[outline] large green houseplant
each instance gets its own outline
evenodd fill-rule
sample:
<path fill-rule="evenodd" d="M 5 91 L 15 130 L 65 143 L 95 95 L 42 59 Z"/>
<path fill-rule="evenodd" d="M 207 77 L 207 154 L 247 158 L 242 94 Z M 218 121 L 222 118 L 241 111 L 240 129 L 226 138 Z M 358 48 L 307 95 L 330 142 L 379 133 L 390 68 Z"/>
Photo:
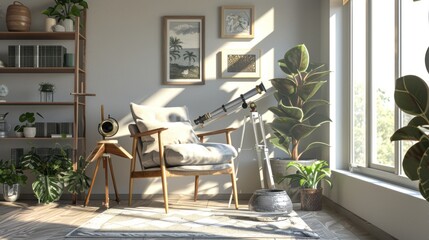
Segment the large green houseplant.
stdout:
<path fill-rule="evenodd" d="M 325 143 L 317 141 L 310 142 L 307 146 L 303 147 L 300 144 L 302 140 L 308 137 L 317 129 L 324 124 L 330 121 L 329 118 L 317 112 L 319 108 L 328 105 L 328 101 L 321 99 L 317 99 L 316 95 L 323 85 L 327 82 L 327 78 L 329 71 L 323 70 L 323 65 L 316 65 L 310 64 L 310 58 L 306 45 L 302 44 L 294 47 L 286 52 L 283 59 L 278 60 L 279 66 L 285 74 L 285 78 L 276 78 L 271 80 L 272 84 L 275 89 L 274 95 L 277 101 L 277 105 L 269 108 L 270 111 L 274 113 L 276 117 L 270 125 L 274 132 L 270 140 L 273 145 L 287 153 L 292 160 L 299 160 L 303 153 L 314 148 L 329 145 Z"/>
<path fill-rule="evenodd" d="M 429 130 L 429 90 L 426 82 L 417 76 L 412 75 L 408 75 L 399 78 L 396 80 L 394 97 L 396 105 L 405 113 L 414 116 L 407 125 L 395 131 L 391 137 L 391 141 L 414 141 L 415 143 L 408 149 L 403 158 L 402 164 L 405 173 L 408 178 L 413 181 L 419 181 L 419 189 L 422 196 L 429 202 L 429 138 L 428 134 Z"/>
<path fill-rule="evenodd" d="M 81 157 L 78 162 L 76 171 L 73 170 L 71 158 L 68 157 L 66 152 L 61 146 L 57 145 L 55 149 L 51 150 L 51 153 L 45 156 L 40 156 L 34 148 L 24 155 L 22 163 L 25 168 L 33 171 L 36 177 L 36 178 L 32 184 L 32 188 L 35 195 L 40 203 L 48 203 L 56 201 L 61 197 L 64 188 L 66 187 L 69 192 L 73 194 L 77 194 L 85 191 L 89 186 L 89 178 L 85 173 L 86 168 L 90 162 L 87 162 Z"/>
<path fill-rule="evenodd" d="M 331 174 L 331 171 L 326 161 L 319 160 L 314 162 L 310 165 L 304 165 L 297 161 L 290 162 L 287 166 L 287 168 L 293 168 L 297 170 L 295 173 L 287 175 L 281 178 L 280 181 L 284 181 L 286 179 L 290 179 L 290 184 L 297 183 L 301 187 L 300 191 L 300 195 L 301 209 L 313 211 L 322 209 L 322 188 L 319 184 L 324 180 L 328 185 L 332 186 L 330 178 Z"/>
<path fill-rule="evenodd" d="M 309 52 L 303 43 L 292 48 L 286 52 L 283 59 L 278 60 L 278 63 L 285 76 L 281 78 L 277 78 L 270 80 L 275 90 L 274 94 L 277 104 L 268 109 L 275 114 L 274 120 L 270 123 L 273 133 L 269 140 L 274 146 L 284 151 L 288 156 L 288 160 L 293 161 L 301 160 L 302 163 L 310 164 L 314 161 L 303 161 L 301 158 L 303 153 L 311 149 L 319 147 L 328 146 L 328 144 L 318 141 L 306 141 L 306 144 L 302 144 L 302 141 L 312 135 L 313 132 L 324 124 L 330 121 L 328 117 L 320 113 L 320 109 L 328 105 L 328 101 L 317 98 L 317 94 L 322 87 L 327 81 L 329 71 L 324 69 L 324 65 L 319 65 L 311 64 Z M 273 174 L 277 184 L 277 188 L 285 189 L 293 202 L 300 202 L 299 185 L 290 185 L 288 180 L 280 184 L 279 179 L 291 173 L 286 167 L 289 161 L 272 159 L 271 163 Z"/>

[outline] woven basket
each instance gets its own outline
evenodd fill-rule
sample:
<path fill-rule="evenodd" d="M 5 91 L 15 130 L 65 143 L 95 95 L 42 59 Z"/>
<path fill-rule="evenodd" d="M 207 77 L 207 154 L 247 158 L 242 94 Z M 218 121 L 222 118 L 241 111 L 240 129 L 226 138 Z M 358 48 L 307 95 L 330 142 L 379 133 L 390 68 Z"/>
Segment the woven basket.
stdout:
<path fill-rule="evenodd" d="M 322 210 L 322 188 L 318 188 L 320 189 L 301 189 L 301 210 L 308 211 L 318 211 Z"/>
<path fill-rule="evenodd" d="M 6 18 L 6 22 L 8 30 L 12 32 L 26 32 L 30 30 L 31 20 L 31 14 L 29 9 L 19 1 L 14 1 L 13 4 L 9 5 L 7 9 Z"/>

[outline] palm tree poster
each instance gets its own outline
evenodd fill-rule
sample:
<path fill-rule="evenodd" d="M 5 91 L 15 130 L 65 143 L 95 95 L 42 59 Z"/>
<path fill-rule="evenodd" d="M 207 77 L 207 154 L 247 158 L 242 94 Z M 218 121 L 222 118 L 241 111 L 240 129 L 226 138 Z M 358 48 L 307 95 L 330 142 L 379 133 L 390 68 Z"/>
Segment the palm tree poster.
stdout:
<path fill-rule="evenodd" d="M 204 84 L 204 17 L 202 16 L 191 17 L 179 16 L 164 16 L 163 21 L 164 32 L 163 39 L 163 60 L 164 84 Z"/>

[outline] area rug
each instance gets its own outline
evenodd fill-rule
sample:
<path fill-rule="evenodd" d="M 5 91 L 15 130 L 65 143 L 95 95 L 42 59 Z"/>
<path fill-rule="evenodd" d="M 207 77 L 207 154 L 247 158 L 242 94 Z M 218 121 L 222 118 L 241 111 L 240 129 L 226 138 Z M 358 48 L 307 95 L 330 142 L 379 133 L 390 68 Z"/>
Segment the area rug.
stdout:
<path fill-rule="evenodd" d="M 191 239 L 195 238 L 226 239 L 266 238 L 297 239 L 317 239 L 320 237 L 309 228 L 307 224 L 294 212 L 286 216 L 278 217 L 278 215 L 274 218 L 267 215 L 254 215 L 248 211 L 237 210 L 191 209 L 170 209 L 168 214 L 164 214 L 164 209 L 160 208 L 142 207 L 124 208 L 118 209 L 112 208 L 105 211 L 66 235 L 69 238 L 180 238 Z"/>

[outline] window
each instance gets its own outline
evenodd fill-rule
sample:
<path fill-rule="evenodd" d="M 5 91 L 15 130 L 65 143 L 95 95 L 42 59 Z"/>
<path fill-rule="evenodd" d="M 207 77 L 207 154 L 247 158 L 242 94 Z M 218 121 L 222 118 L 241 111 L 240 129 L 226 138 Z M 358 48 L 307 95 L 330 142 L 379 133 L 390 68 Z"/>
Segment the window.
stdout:
<path fill-rule="evenodd" d="M 351 12 L 351 32 L 351 90 L 352 106 L 351 117 L 352 121 L 351 138 L 352 145 L 351 156 L 353 169 L 380 173 L 384 172 L 402 175 L 401 163 L 404 152 L 410 145 L 390 142 L 390 137 L 397 128 L 408 122 L 410 116 L 405 116 L 396 109 L 394 101 L 394 89 L 395 79 L 401 76 L 409 74 L 417 75 L 424 79 L 429 79 L 424 62 L 426 50 L 429 45 L 429 27 L 427 15 L 429 8 L 429 1 L 397 0 L 354 0 L 350 2 Z"/>

